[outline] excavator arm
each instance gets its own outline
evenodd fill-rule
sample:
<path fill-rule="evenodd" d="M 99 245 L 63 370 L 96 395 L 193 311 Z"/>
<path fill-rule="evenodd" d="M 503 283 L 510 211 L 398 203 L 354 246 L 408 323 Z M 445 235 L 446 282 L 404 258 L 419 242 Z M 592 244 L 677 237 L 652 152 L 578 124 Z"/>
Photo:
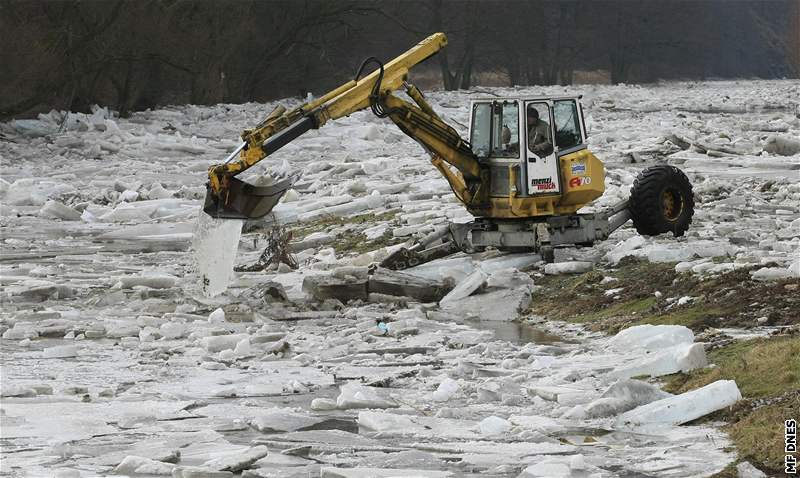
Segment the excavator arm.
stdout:
<path fill-rule="evenodd" d="M 488 173 L 475 156 L 468 143 L 436 114 L 416 87 L 408 82 L 408 72 L 413 67 L 436 53 L 447 44 L 446 35 L 437 32 L 385 65 L 374 58 L 365 59 L 355 78 L 313 101 L 301 105 L 291 110 L 279 106 L 254 128 L 242 132 L 242 142 L 223 163 L 209 167 L 207 193 L 204 211 L 213 217 L 226 218 L 257 218 L 269 213 L 291 184 L 289 179 L 267 186 L 257 186 L 246 183 L 235 177 L 309 130 L 319 128 L 328 122 L 368 108 L 381 117 L 388 117 L 406 134 L 422 145 L 430 153 L 432 164 L 446 177 L 460 201 L 473 206 L 485 203 L 488 199 Z M 379 67 L 367 76 L 358 78 L 369 63 L 376 63 Z M 415 105 L 392 93 L 403 88 Z"/>

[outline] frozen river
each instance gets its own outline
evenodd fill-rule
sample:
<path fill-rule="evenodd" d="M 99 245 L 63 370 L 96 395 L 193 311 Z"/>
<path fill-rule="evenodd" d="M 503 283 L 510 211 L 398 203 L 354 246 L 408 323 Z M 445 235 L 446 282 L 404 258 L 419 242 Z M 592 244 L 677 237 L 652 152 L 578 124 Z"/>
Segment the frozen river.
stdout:
<path fill-rule="evenodd" d="M 643 407 L 671 398 L 652 384 L 630 378 L 664 364 L 703 366 L 705 357 L 688 329 L 646 330 L 639 336 L 611 338 L 570 325 L 527 317 L 525 301 L 536 300 L 536 279 L 517 270 L 539 271 L 529 256 L 455 257 L 422 268 L 419 275 L 460 281 L 479 267 L 487 273 L 490 288 L 469 298 L 488 307 L 511 307 L 493 316 L 535 321 L 536 325 L 474 323 L 461 310 L 420 303 L 315 301 L 302 287 L 304 278 L 367 265 L 387 255 L 384 248 L 360 254 L 334 249 L 340 239 L 358 233 L 369 239 L 404 236 L 468 216 L 420 149 L 389 122 L 361 112 L 303 136 L 266 161 L 260 172 L 304 174 L 274 213 L 280 223 L 302 228 L 334 215 L 359 215 L 359 223 L 335 222 L 305 238 L 296 253 L 300 269 L 236 273 L 228 292 L 210 299 L 202 295 L 190 248 L 194 224 L 204 196 L 206 169 L 234 147 L 240 131 L 257 123 L 274 105 L 173 106 L 120 119 L 99 108 L 92 115 L 70 114 L 62 129 L 58 113 L 0 125 L 0 174 L 2 382 L 0 472 L 12 476 L 214 476 L 379 477 L 398 476 L 595 477 L 706 476 L 722 469 L 736 457 L 725 435 L 711 425 L 680 425 L 686 418 Z M 763 279 L 800 274 L 800 151 L 790 150 L 800 135 L 800 84 L 795 81 L 744 81 L 492 90 L 495 95 L 583 94 L 593 152 L 607 163 L 607 193 L 593 206 L 598 209 L 625 198 L 638 169 L 662 161 L 685 169 L 698 195 L 696 220 L 685 238 L 641 238 L 628 226 L 592 249 L 559 251 L 558 259 L 613 263 L 626 255 L 677 263 L 681 270 L 710 275 L 750 264 Z M 468 101 L 485 93 L 430 93 L 432 106 L 462 131 L 468 120 Z M 264 246 L 263 234 L 244 231 L 238 247 L 237 265 L 254 263 Z"/>

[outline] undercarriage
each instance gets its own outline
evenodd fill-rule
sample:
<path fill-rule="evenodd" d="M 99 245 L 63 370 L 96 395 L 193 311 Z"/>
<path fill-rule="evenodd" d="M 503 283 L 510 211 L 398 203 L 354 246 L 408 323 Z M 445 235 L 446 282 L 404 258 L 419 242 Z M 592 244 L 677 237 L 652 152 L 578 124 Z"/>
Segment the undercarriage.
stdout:
<path fill-rule="evenodd" d="M 611 233 L 631 219 L 628 199 L 600 213 L 503 220 L 487 218 L 477 218 L 473 221 L 461 224 L 452 223 L 438 228 L 409 247 L 402 248 L 392 254 L 382 262 L 381 266 L 397 270 L 405 269 L 461 251 L 469 253 L 482 251 L 489 247 L 508 251 L 529 252 L 541 255 L 543 261 L 553 262 L 555 248 L 578 245 L 591 246 L 594 242 L 607 239 Z"/>

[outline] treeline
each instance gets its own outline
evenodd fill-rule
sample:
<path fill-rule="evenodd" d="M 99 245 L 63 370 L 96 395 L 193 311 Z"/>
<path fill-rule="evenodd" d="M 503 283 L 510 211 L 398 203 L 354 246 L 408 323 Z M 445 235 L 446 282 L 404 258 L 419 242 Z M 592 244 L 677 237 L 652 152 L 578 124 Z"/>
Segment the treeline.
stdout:
<path fill-rule="evenodd" d="M 7 118 L 53 109 L 86 110 L 94 103 L 111 106 L 122 114 L 166 104 L 263 101 L 289 96 L 320 93 L 351 77 L 363 56 L 375 56 L 388 60 L 434 31 L 447 32 L 451 45 L 413 73 L 425 87 L 468 88 L 477 85 L 543 85 L 582 82 L 640 83 L 664 79 L 800 77 L 800 0 L 747 1 L 711 0 L 636 1 L 630 0 L 494 0 L 266 0 L 1 0 L 0 9 L 0 117 Z"/>

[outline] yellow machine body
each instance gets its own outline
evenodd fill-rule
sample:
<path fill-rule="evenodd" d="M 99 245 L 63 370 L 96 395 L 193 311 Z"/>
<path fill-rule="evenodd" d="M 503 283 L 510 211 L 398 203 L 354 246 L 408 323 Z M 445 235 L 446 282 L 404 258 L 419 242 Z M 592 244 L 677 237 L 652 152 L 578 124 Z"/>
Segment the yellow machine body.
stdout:
<path fill-rule="evenodd" d="M 268 213 L 290 185 L 289 181 L 268 189 L 249 186 L 234 178 L 307 131 L 321 127 L 328 122 L 368 108 L 380 117 L 388 118 L 430 154 L 432 163 L 450 184 L 455 195 L 474 216 L 491 219 L 519 219 L 572 214 L 604 192 L 604 171 L 602 163 L 586 148 L 586 134 L 579 97 L 486 99 L 474 101 L 469 142 L 438 116 L 419 90 L 408 79 L 409 69 L 433 55 L 447 44 L 446 35 L 437 32 L 386 64 L 368 58 L 354 79 L 318 98 L 290 110 L 279 106 L 257 126 L 242 133 L 242 144 L 224 162 L 211 167 L 204 211 L 217 218 L 251 218 Z M 529 134 L 525 113 L 533 105 L 539 109 L 549 128 L 552 146 L 549 154 L 536 156 L 526 146 Z M 488 144 L 499 147 L 501 139 L 505 140 L 507 127 L 516 131 L 516 157 L 505 156 L 499 159 L 475 147 L 480 135 L 495 137 Z M 492 114 L 513 105 L 514 114 L 508 113 L 482 134 L 476 126 L 476 115 L 488 111 Z M 361 78 L 362 69 L 373 62 L 379 67 Z M 393 94 L 402 88 L 412 101 Z M 507 142 L 501 146 L 507 148 L 515 146 Z"/>
<path fill-rule="evenodd" d="M 587 149 L 578 151 L 561 156 L 558 160 L 563 191 L 558 194 L 536 196 L 532 197 L 521 197 L 514 191 L 503 197 L 494 196 L 490 197 L 488 208 L 473 208 L 469 211 L 476 216 L 503 219 L 511 219 L 573 214 L 581 208 L 604 194 L 604 177 L 605 173 L 603 163 Z M 520 168 L 516 165 L 509 168 L 510 183 L 515 183 Z M 581 169 L 575 166 L 585 166 L 585 172 L 574 173 Z"/>

